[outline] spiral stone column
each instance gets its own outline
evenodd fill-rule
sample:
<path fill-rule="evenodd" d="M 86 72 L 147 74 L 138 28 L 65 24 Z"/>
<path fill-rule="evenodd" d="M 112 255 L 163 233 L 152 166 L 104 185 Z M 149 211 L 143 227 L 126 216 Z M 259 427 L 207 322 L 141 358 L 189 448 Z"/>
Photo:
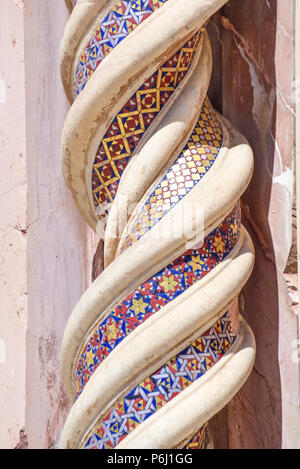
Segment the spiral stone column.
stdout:
<path fill-rule="evenodd" d="M 102 236 L 104 243 L 104 270 L 79 300 L 66 327 L 62 349 L 62 367 L 65 386 L 73 405 L 64 428 L 61 448 L 199 448 L 206 422 L 232 399 L 246 380 L 252 368 L 255 354 L 255 343 L 251 330 L 238 311 L 238 295 L 251 273 L 254 257 L 252 242 L 241 222 L 239 200 L 250 180 L 252 172 L 252 152 L 247 142 L 229 122 L 214 111 L 206 95 L 210 79 L 212 63 L 210 43 L 204 26 L 210 16 L 225 4 L 225 0 L 77 0 L 73 5 L 68 1 L 71 14 L 61 46 L 61 72 L 66 93 L 73 104 L 66 119 L 62 140 L 63 174 L 80 212 L 88 224 Z"/>

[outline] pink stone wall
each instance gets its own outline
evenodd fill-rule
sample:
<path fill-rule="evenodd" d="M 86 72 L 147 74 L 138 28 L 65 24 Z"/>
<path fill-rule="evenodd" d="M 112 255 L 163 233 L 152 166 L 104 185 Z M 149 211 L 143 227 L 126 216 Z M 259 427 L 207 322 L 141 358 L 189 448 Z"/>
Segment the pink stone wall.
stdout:
<path fill-rule="evenodd" d="M 252 237 L 256 252 L 256 262 L 252 276 L 241 296 L 241 307 L 255 334 L 257 345 L 257 356 L 254 369 L 247 383 L 228 407 L 227 443 L 230 448 L 294 448 L 300 446 L 299 389 L 299 365 L 295 359 L 296 345 L 298 338 L 298 309 L 295 198 L 294 182 L 295 168 L 295 115 L 293 89 L 294 76 L 294 0 L 243 0 L 242 9 L 240 0 L 231 0 L 214 19 L 210 27 L 211 35 L 217 31 L 218 41 L 214 38 L 215 48 L 222 53 L 222 61 L 217 57 L 215 73 L 222 72 L 222 96 L 213 87 L 212 96 L 217 105 L 221 100 L 222 112 L 246 136 L 254 151 L 255 165 L 253 179 L 243 199 L 243 211 L 244 223 Z"/>

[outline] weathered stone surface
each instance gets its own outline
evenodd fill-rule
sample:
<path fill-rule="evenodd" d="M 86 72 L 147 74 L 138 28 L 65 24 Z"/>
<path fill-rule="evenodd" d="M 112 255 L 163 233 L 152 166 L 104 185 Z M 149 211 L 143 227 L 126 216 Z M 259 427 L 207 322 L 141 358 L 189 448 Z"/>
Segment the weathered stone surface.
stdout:
<path fill-rule="evenodd" d="M 79 217 L 64 183 L 61 172 L 60 145 L 61 130 L 68 105 L 59 77 L 59 45 L 68 13 L 62 0 L 41 1 L 37 0 L 28 1 L 17 0 L 0 3 L 0 46 L 1 52 L 0 93 L 0 171 L 1 197 L 0 201 L 1 219 L 0 291 L 1 297 L 0 332 L 0 399 L 1 405 L 0 448 L 52 448 L 58 444 L 62 424 L 68 409 L 68 402 L 62 385 L 60 373 L 60 340 L 70 311 L 90 281 L 91 250 L 92 240 L 90 232 Z"/>
<path fill-rule="evenodd" d="M 148 299 L 153 300 L 152 290 L 140 285 L 187 250 L 187 236 L 192 246 L 198 242 L 197 235 L 160 236 L 158 231 L 163 227 L 176 232 L 181 225 L 192 227 L 194 216 L 184 218 L 183 213 L 193 202 L 204 207 L 203 225 L 206 236 L 232 210 L 245 190 L 252 176 L 253 158 L 251 149 L 243 137 L 220 116 L 218 125 L 203 117 L 203 99 L 207 92 L 211 73 L 211 48 L 206 31 L 196 32 L 226 1 L 171 0 L 154 12 L 151 19 L 107 53 L 93 73 L 76 73 L 73 78 L 79 94 L 72 105 L 65 122 L 62 140 L 62 155 L 65 180 L 84 219 L 95 229 L 104 213 L 105 201 L 112 203 L 104 236 L 104 270 L 82 296 L 72 313 L 65 330 L 62 347 L 62 369 L 65 388 L 74 403 L 65 424 L 61 440 L 61 448 L 96 447 L 100 449 L 107 447 L 107 435 L 100 430 L 106 423 L 104 412 L 117 406 L 117 398 L 169 360 L 184 345 L 200 337 L 204 329 L 228 309 L 236 338 L 229 354 L 222 357 L 219 368 L 212 358 L 205 375 L 195 382 L 195 386 L 176 396 L 176 403 L 147 410 L 147 419 L 138 418 L 135 427 L 124 423 L 108 444 L 118 449 L 131 448 L 166 448 L 179 447 L 232 398 L 248 377 L 254 363 L 255 347 L 252 332 L 240 317 L 236 298 L 251 273 L 254 260 L 253 247 L 247 232 L 241 227 L 240 237 L 222 269 L 216 271 L 195 283 L 191 295 L 186 284 L 179 302 L 175 293 L 150 317 L 150 312 L 143 322 L 129 327 L 133 316 L 127 295 L 141 287 Z M 158 125 L 149 126 L 146 134 L 143 129 L 138 147 L 130 146 L 131 160 L 121 174 L 109 170 L 111 162 L 120 158 L 105 144 L 107 131 L 119 133 L 119 117 L 128 111 L 120 106 L 130 98 L 130 112 L 137 116 L 130 131 L 121 130 L 124 143 L 144 120 L 142 108 L 135 110 L 140 98 L 137 89 L 143 82 L 147 90 L 152 72 L 161 67 L 158 76 L 166 69 L 174 82 L 173 97 L 163 109 L 159 104 Z M 71 71 L 76 71 L 79 54 L 74 53 L 74 40 L 84 51 L 87 19 L 95 25 L 94 41 L 99 42 L 97 35 L 103 11 L 96 12 L 92 4 L 79 0 L 66 28 L 61 47 L 61 65 L 62 77 L 68 94 L 72 94 Z M 192 189 L 185 193 L 174 181 L 166 182 L 167 196 L 174 198 L 174 206 L 162 206 L 165 212 L 158 223 L 141 221 L 135 229 L 134 214 L 116 238 L 114 229 L 121 213 L 120 198 L 136 204 L 136 211 L 149 209 L 147 199 L 170 167 L 176 176 L 176 182 Z M 183 159 L 187 154 L 183 148 L 190 131 L 203 134 L 202 138 L 193 133 L 187 151 L 203 153 L 198 160 L 213 159 L 213 149 L 205 148 L 206 133 L 209 146 L 217 140 L 216 127 L 222 126 L 222 138 L 212 177 L 205 177 L 198 183 L 188 182 L 188 159 L 181 179 L 176 158 L 181 149 Z M 184 69 L 186 81 L 181 89 L 171 57 L 181 45 L 184 52 L 195 49 L 194 60 L 188 60 L 180 53 L 187 65 Z M 109 316 L 122 298 L 126 298 L 121 314 L 125 321 L 126 331 L 118 327 L 114 318 L 112 327 Z M 109 352 L 96 355 L 95 347 L 88 346 L 91 337 L 104 352 L 104 338 L 109 341 Z M 102 268 L 100 245 L 94 264 L 94 277 Z M 151 196 L 151 214 L 160 209 L 161 200 Z M 157 81 L 150 86 L 165 92 L 164 76 Z M 95 157 L 100 141 L 106 149 L 96 164 Z M 216 74 L 212 84 L 212 94 L 221 84 L 221 76 Z M 238 214 L 233 222 L 226 223 L 237 234 L 238 229 Z M 215 37 L 214 47 L 221 65 L 222 55 L 218 49 L 218 37 Z M 92 166 L 98 174 L 90 185 L 90 173 Z M 90 78 L 82 92 L 82 75 Z M 89 374 L 82 378 L 87 356 Z M 113 326 L 118 338 L 117 348 L 112 336 Z M 145 412 L 146 396 L 138 411 Z M 128 243 L 135 230 L 139 236 Z M 119 181 L 118 192 L 110 187 Z M 181 57 L 174 63 L 181 69 Z M 88 35 L 93 35 L 93 27 L 89 26 Z M 129 419 L 127 413 L 117 418 Z M 220 23 L 222 17 L 216 16 L 215 21 Z M 96 211 L 89 203 L 95 201 Z M 70 67 L 71 55 L 75 66 Z M 184 44 L 189 35 L 188 48 Z M 202 107 L 202 114 L 194 127 Z M 183 194 L 182 200 L 174 196 Z M 209 246 L 207 252 L 216 248 Z M 130 309 L 130 318 L 125 316 Z"/>
<path fill-rule="evenodd" d="M 64 185 L 61 173 L 59 149 L 61 128 L 68 106 L 59 80 L 58 63 L 58 48 L 67 16 L 66 8 L 61 0 L 23 2 L 14 0 L 1 16 L 1 51 L 11 59 L 4 63 L 0 78 L 4 80 L 5 94 L 0 96 L 1 131 L 0 142 L 2 184 L 1 193 L 2 212 L 1 227 L 1 295 L 2 301 L 0 347 L 0 392 L 5 425 L 0 427 L 0 447 L 56 447 L 69 404 L 61 383 L 59 349 L 63 330 L 70 311 L 90 282 L 91 266 L 91 251 L 96 249 L 95 239 L 80 219 Z M 254 273 L 241 297 L 241 308 L 255 333 L 257 344 L 257 358 L 254 371 L 247 383 L 226 409 L 216 416 L 212 424 L 215 447 L 248 448 L 299 447 L 299 355 L 296 350 L 298 301 L 295 240 L 296 225 L 292 210 L 294 165 L 294 112 L 292 99 L 293 63 L 293 0 L 242 0 L 231 0 L 226 7 L 212 18 L 208 27 L 212 41 L 215 65 L 210 90 L 211 99 L 217 110 L 224 113 L 247 137 L 255 153 L 254 178 L 243 200 L 244 221 L 255 244 L 256 262 Z M 95 257 L 93 278 L 102 270 L 101 244 Z"/>

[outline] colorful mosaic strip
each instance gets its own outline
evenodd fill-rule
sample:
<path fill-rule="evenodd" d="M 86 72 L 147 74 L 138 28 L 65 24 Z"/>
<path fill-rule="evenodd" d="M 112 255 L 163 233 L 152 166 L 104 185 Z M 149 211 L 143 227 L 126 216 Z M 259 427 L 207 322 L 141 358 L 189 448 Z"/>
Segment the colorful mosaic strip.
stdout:
<path fill-rule="evenodd" d="M 229 349 L 235 340 L 235 336 L 232 331 L 229 315 L 227 312 L 223 317 L 214 324 L 210 329 L 183 351 L 171 359 L 161 368 L 137 386 L 115 405 L 102 420 L 97 422 L 90 432 L 83 446 L 86 449 L 108 449 L 115 448 L 123 439 L 143 422 L 178 395 L 185 389 L 206 373 L 214 364 L 218 362 Z"/>
<path fill-rule="evenodd" d="M 126 238 L 120 249 L 123 250 L 139 239 L 170 211 L 178 202 L 184 198 L 208 171 L 215 161 L 217 157 L 222 144 L 222 129 L 207 98 L 206 98 L 197 124 L 188 142 L 183 151 L 167 172 L 162 180 L 151 194 L 141 210 L 137 216 L 130 233 Z"/>
<path fill-rule="evenodd" d="M 230 253 L 239 238 L 240 228 L 240 209 L 238 205 L 233 211 L 205 240 L 202 248 L 195 250 L 190 250 L 163 269 L 135 290 L 112 310 L 105 320 L 97 324 L 89 335 L 79 354 L 79 358 L 75 368 L 75 395 L 78 396 L 82 392 L 83 388 L 102 361 L 110 354 L 125 337 L 162 307 L 180 295 L 195 283 L 206 275 Z"/>
<path fill-rule="evenodd" d="M 208 425 L 206 422 L 201 428 L 194 436 L 191 440 L 187 445 L 185 445 L 183 449 L 190 450 L 202 449 L 205 435 L 205 433 L 206 429 Z"/>
<path fill-rule="evenodd" d="M 126 37 L 140 24 L 148 18 L 152 13 L 163 5 L 168 0 L 122 0 L 117 2 L 109 13 L 99 25 L 81 55 L 75 72 L 74 93 L 74 99 L 84 88 L 87 82 L 104 58 Z M 73 2 L 75 7 L 76 1 Z"/>
<path fill-rule="evenodd" d="M 106 216 L 105 205 L 112 203 L 115 197 L 120 178 L 137 145 L 148 128 L 165 105 L 188 72 L 198 46 L 202 30 L 197 33 L 175 54 L 163 64 L 161 68 L 152 75 L 125 104 L 108 129 L 99 146 L 93 166 L 92 179 L 92 189 L 95 207 L 104 205 L 103 212 Z"/>

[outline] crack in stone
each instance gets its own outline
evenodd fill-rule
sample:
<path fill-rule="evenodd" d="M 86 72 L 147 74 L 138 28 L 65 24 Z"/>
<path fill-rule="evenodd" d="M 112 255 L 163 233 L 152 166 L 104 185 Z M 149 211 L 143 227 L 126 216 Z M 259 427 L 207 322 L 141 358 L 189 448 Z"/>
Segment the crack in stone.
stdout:
<path fill-rule="evenodd" d="M 254 67 L 258 76 L 268 85 L 279 95 L 281 99 L 285 106 L 291 114 L 295 117 L 296 115 L 295 110 L 289 105 L 284 96 L 281 90 L 272 81 L 259 63 L 251 52 L 248 42 L 242 35 L 235 27 L 228 18 L 222 15 L 221 18 L 221 23 L 224 28 L 225 29 L 233 33 L 234 37 L 238 39 L 242 48 L 248 59 Z"/>

